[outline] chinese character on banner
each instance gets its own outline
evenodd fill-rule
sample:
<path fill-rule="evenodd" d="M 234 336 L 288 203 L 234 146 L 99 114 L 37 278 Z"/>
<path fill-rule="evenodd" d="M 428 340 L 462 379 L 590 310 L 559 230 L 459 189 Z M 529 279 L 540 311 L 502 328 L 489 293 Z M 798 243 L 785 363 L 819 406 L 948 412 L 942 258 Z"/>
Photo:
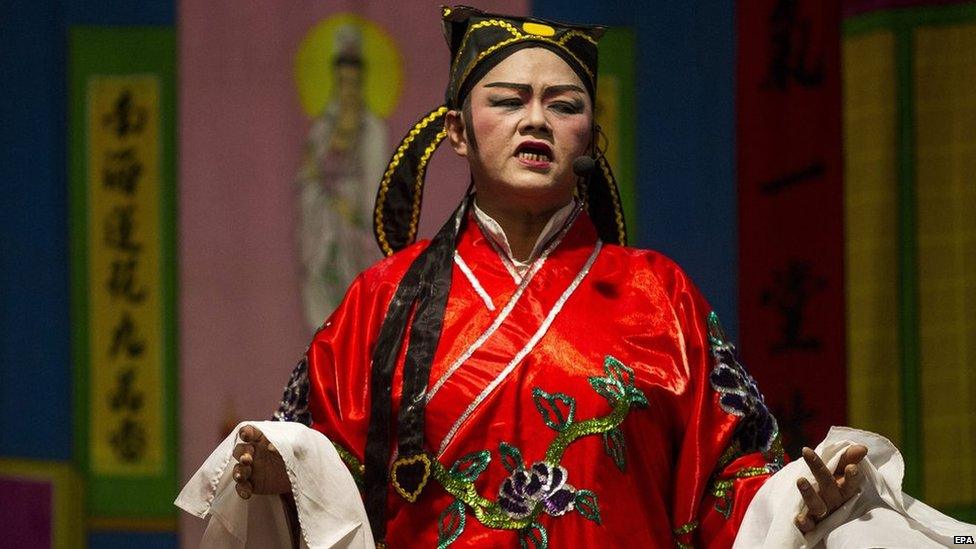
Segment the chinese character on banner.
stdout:
<path fill-rule="evenodd" d="M 743 360 L 765 392 L 766 402 L 785 419 L 784 444 L 793 456 L 802 445 L 818 441 L 831 425 L 844 424 L 847 405 L 844 274 L 842 125 L 841 112 L 840 3 L 811 0 L 759 0 L 737 3 L 737 109 L 740 348 Z"/>
<path fill-rule="evenodd" d="M 160 161 L 159 156 L 159 82 L 154 76 L 136 75 L 132 76 L 92 76 L 89 81 L 88 203 L 90 376 L 89 424 L 91 469 L 98 474 L 128 476 L 157 474 L 163 467 L 163 390 L 161 348 L 161 250 L 159 232 Z"/>

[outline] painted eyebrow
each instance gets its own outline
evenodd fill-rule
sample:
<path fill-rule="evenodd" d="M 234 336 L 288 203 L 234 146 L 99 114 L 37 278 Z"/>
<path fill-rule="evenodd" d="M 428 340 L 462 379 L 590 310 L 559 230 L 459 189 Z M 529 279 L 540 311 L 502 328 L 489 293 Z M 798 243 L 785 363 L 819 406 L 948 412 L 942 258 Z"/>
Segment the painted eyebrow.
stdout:
<path fill-rule="evenodd" d="M 527 84 L 504 82 L 493 82 L 484 85 L 484 87 L 491 88 L 506 88 L 511 89 L 522 92 L 531 92 L 531 86 Z"/>
<path fill-rule="evenodd" d="M 556 85 L 546 86 L 543 90 L 543 95 L 547 96 L 569 91 L 584 94 L 586 93 L 584 89 L 574 84 L 560 84 Z M 529 84 L 506 82 L 492 82 L 484 85 L 487 88 L 506 88 L 521 92 L 531 92 L 532 88 Z"/>
<path fill-rule="evenodd" d="M 552 95 L 568 91 L 575 92 L 582 94 L 586 93 L 584 89 L 574 84 L 563 84 L 559 85 L 546 86 L 543 91 L 543 95 Z"/>

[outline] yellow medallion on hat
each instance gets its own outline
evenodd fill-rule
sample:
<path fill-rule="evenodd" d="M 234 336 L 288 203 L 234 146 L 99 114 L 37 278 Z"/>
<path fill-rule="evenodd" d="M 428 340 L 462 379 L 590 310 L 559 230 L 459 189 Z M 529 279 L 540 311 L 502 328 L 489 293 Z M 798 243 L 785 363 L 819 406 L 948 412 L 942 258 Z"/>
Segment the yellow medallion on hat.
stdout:
<path fill-rule="evenodd" d="M 522 30 L 529 34 L 538 36 L 549 37 L 553 36 L 555 33 L 555 29 L 548 25 L 529 21 L 525 21 L 522 26 Z"/>

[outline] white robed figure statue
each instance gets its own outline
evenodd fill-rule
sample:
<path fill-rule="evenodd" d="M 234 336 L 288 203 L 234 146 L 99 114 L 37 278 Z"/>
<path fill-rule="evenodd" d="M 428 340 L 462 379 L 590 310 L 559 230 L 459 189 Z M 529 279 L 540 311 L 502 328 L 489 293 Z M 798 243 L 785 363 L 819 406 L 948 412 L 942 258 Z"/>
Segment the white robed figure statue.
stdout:
<path fill-rule="evenodd" d="M 358 26 L 351 24 L 340 28 L 336 35 L 332 66 L 334 93 L 309 130 L 303 164 L 298 175 L 300 222 L 298 233 L 302 265 L 302 290 L 305 318 L 309 329 L 314 331 L 337 306 L 354 277 L 381 257 L 374 240 L 372 229 L 372 210 L 377 188 L 388 158 L 388 138 L 385 123 L 369 110 L 364 99 L 363 84 L 366 66 L 362 53 L 362 39 Z"/>

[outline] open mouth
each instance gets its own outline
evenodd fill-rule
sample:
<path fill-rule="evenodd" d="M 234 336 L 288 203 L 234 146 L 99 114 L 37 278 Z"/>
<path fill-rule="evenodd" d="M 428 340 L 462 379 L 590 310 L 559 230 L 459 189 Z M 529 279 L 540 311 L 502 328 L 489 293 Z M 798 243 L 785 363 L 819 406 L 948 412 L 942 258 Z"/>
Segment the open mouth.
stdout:
<path fill-rule="evenodd" d="M 553 157 L 552 150 L 548 144 L 541 142 L 524 142 L 517 147 L 515 155 L 518 159 L 530 162 L 551 162 Z"/>

